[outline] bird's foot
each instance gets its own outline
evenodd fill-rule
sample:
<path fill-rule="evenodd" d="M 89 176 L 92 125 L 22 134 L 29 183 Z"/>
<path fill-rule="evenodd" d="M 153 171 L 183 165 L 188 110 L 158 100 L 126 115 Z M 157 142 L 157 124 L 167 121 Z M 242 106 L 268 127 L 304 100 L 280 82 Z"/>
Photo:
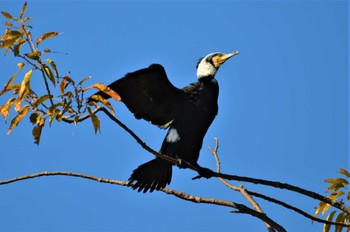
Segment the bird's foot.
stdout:
<path fill-rule="evenodd" d="M 211 177 L 215 176 L 215 172 L 210 169 L 201 167 L 199 165 L 199 170 L 197 171 L 199 175 L 192 178 L 192 180 L 199 179 L 203 177 L 207 179 L 211 178 Z"/>
<path fill-rule="evenodd" d="M 181 169 L 191 168 L 193 165 L 187 161 L 179 158 L 177 156 L 178 162 L 177 166 Z"/>

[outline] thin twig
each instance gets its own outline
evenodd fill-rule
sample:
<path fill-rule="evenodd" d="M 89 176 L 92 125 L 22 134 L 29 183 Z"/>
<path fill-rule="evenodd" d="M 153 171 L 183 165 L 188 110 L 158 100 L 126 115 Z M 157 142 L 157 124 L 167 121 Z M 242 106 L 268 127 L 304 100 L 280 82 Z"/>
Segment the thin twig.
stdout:
<path fill-rule="evenodd" d="M 241 193 L 253 207 L 257 212 L 264 213 L 264 212 L 257 202 L 256 202 L 243 186 L 244 185 L 240 185 L 239 187 L 232 185 L 222 178 L 218 178 L 223 184 L 232 189 Z M 214 150 L 209 147 L 209 149 L 214 157 L 216 161 L 217 169 L 217 173 L 220 173 L 221 171 L 221 165 L 220 160 L 218 155 L 218 151 L 219 145 L 218 138 L 215 138 L 215 146 Z M 264 222 L 266 227 L 269 232 L 275 232 L 274 228 L 270 225 L 268 223 Z"/>

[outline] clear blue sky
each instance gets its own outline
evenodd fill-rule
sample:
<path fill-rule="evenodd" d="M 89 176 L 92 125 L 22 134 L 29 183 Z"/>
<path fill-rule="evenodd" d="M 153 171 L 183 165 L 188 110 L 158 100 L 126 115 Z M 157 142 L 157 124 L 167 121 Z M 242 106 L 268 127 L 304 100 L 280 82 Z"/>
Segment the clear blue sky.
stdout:
<path fill-rule="evenodd" d="M 151 1 L 29 1 L 27 16 L 31 15 L 34 37 L 51 30 L 64 33 L 42 45 L 62 53 L 50 55 L 63 75 L 71 70 L 71 76 L 77 79 L 94 76 L 90 83 L 98 82 L 109 83 L 129 72 L 145 67 L 152 63 L 160 63 L 166 68 L 169 78 L 175 86 L 182 87 L 196 80 L 196 62 L 202 56 L 215 51 L 229 52 L 239 50 L 240 54 L 225 63 L 217 74 L 220 87 L 219 114 L 206 135 L 199 162 L 203 166 L 215 169 L 215 163 L 207 148 L 215 145 L 213 138 L 219 137 L 222 172 L 285 182 L 324 194 L 327 186 L 324 179 L 337 176 L 340 168 L 349 169 L 348 84 L 349 66 L 348 1 L 173 1 L 169 2 Z M 228 213 L 228 208 L 186 202 L 162 193 L 140 194 L 127 188 L 68 177 L 45 177 L 10 184 L 0 188 L 0 231 L 247 231 L 266 231 L 262 222 L 250 216 Z M 0 120 L 0 180 L 43 171 L 71 171 L 126 181 L 133 169 L 153 157 L 139 146 L 127 133 L 101 114 L 101 134 L 95 135 L 90 121 L 75 126 L 54 123 L 52 127 L 45 127 L 40 146 L 34 145 L 28 120 L 20 124 L 10 136 L 5 135 L 9 124 Z M 175 168 L 171 188 L 204 197 L 213 197 L 248 204 L 238 193 L 231 192 L 216 179 L 191 181 L 194 172 Z M 267 214 L 290 231 L 321 231 L 322 226 L 288 210 L 257 199 Z M 114 103 L 117 117 L 129 126 L 148 144 L 158 150 L 166 132 L 133 117 L 121 103 Z M 247 189 L 276 197 L 295 205 L 312 214 L 317 202 L 290 192 L 244 183 Z M 0 54 L 0 73 L 2 86 L 15 69 L 11 55 L 5 59 Z M 19 14 L 23 1 L 2 1 L 0 10 Z M 0 98 L 2 104 L 6 96 Z M 2 23 L 0 30 L 5 31 Z"/>

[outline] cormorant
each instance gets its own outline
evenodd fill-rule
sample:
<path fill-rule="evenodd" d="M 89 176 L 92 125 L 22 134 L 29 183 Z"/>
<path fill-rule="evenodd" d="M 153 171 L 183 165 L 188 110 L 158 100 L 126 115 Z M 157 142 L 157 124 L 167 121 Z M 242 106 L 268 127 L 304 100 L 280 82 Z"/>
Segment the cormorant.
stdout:
<path fill-rule="evenodd" d="M 203 139 L 208 129 L 218 112 L 218 106 L 217 102 L 219 90 L 218 82 L 214 78 L 216 73 L 221 65 L 227 60 L 238 53 L 237 51 L 227 54 L 219 52 L 212 53 L 199 60 L 197 67 L 197 74 L 198 82 L 193 83 L 181 89 L 174 87 L 168 79 L 167 75 L 162 65 L 158 64 L 152 64 L 148 67 L 128 74 L 107 86 L 116 92 L 121 96 L 121 100 L 134 115 L 138 119 L 144 119 L 161 128 L 169 128 L 160 150 L 160 153 L 183 160 L 191 165 L 199 168 L 204 171 L 209 169 L 201 168 L 197 162 L 202 144 Z M 144 192 L 162 189 L 171 182 L 172 172 L 172 163 L 159 158 L 156 158 L 141 165 L 133 171 L 128 183 L 135 183 L 132 188 Z M 107 99 L 110 96 L 100 91 L 94 95 L 99 95 Z"/>

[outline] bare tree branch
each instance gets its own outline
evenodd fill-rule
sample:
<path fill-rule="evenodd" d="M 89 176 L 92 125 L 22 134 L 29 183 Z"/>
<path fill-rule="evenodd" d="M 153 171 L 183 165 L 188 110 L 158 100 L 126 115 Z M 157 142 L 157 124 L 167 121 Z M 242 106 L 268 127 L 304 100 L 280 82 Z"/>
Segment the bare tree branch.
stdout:
<path fill-rule="evenodd" d="M 258 204 L 251 196 L 255 196 L 257 197 L 282 206 L 288 209 L 292 210 L 313 221 L 326 224 L 340 226 L 344 227 L 346 226 L 350 226 L 350 224 L 341 223 L 324 220 L 313 216 L 296 207 L 295 207 L 277 199 L 255 192 L 243 188 L 243 184 L 238 187 L 231 184 L 229 182 L 222 178 L 218 178 L 221 182 L 231 189 L 235 191 L 238 191 L 251 203 L 255 210 L 259 212 L 264 213 Z M 221 166 L 220 161 L 218 155 L 218 150 L 219 146 L 217 137 L 216 139 L 215 137 L 215 146 L 214 151 L 210 146 L 209 149 L 213 155 L 216 161 L 217 167 L 217 171 L 219 174 L 221 170 Z M 267 228 L 272 231 L 269 227 Z"/>
<path fill-rule="evenodd" d="M 272 226 L 279 232 L 285 232 L 286 230 L 280 225 L 268 217 L 266 214 L 258 212 L 242 204 L 237 203 L 229 201 L 216 199 L 212 198 L 206 198 L 192 195 L 182 192 L 167 188 L 164 188 L 159 190 L 167 194 L 175 196 L 184 200 L 189 201 L 196 203 L 202 203 L 229 207 L 237 209 L 239 213 L 248 214 L 252 216 L 260 219 Z M 123 186 L 131 186 L 134 184 L 129 184 L 128 182 L 119 180 L 115 180 L 104 178 L 83 174 L 71 172 L 56 171 L 54 172 L 43 172 L 27 175 L 6 180 L 0 181 L 0 185 L 3 185 L 25 180 L 35 178 L 46 176 L 55 176 L 59 175 L 64 176 L 69 176 L 82 178 L 97 181 L 103 183 L 113 184 Z"/>
<path fill-rule="evenodd" d="M 232 180 L 264 185 L 273 187 L 283 189 L 289 190 L 309 197 L 315 199 L 322 201 L 331 205 L 334 207 L 339 209 L 345 212 L 350 214 L 350 208 L 343 203 L 338 201 L 332 200 L 315 192 L 298 187 L 290 184 L 267 180 L 254 178 L 235 175 L 231 175 L 222 173 L 213 172 L 214 176 L 218 178 L 222 178 L 228 180 Z M 127 132 L 146 150 L 158 157 L 168 161 L 176 165 L 180 165 L 180 160 L 171 157 L 160 153 L 156 151 L 151 148 L 142 140 L 130 129 L 113 115 L 105 108 L 102 106 L 100 111 L 103 111 L 109 118 L 115 122 Z M 197 167 L 189 166 L 189 168 L 195 171 L 199 172 L 201 170 Z"/>

